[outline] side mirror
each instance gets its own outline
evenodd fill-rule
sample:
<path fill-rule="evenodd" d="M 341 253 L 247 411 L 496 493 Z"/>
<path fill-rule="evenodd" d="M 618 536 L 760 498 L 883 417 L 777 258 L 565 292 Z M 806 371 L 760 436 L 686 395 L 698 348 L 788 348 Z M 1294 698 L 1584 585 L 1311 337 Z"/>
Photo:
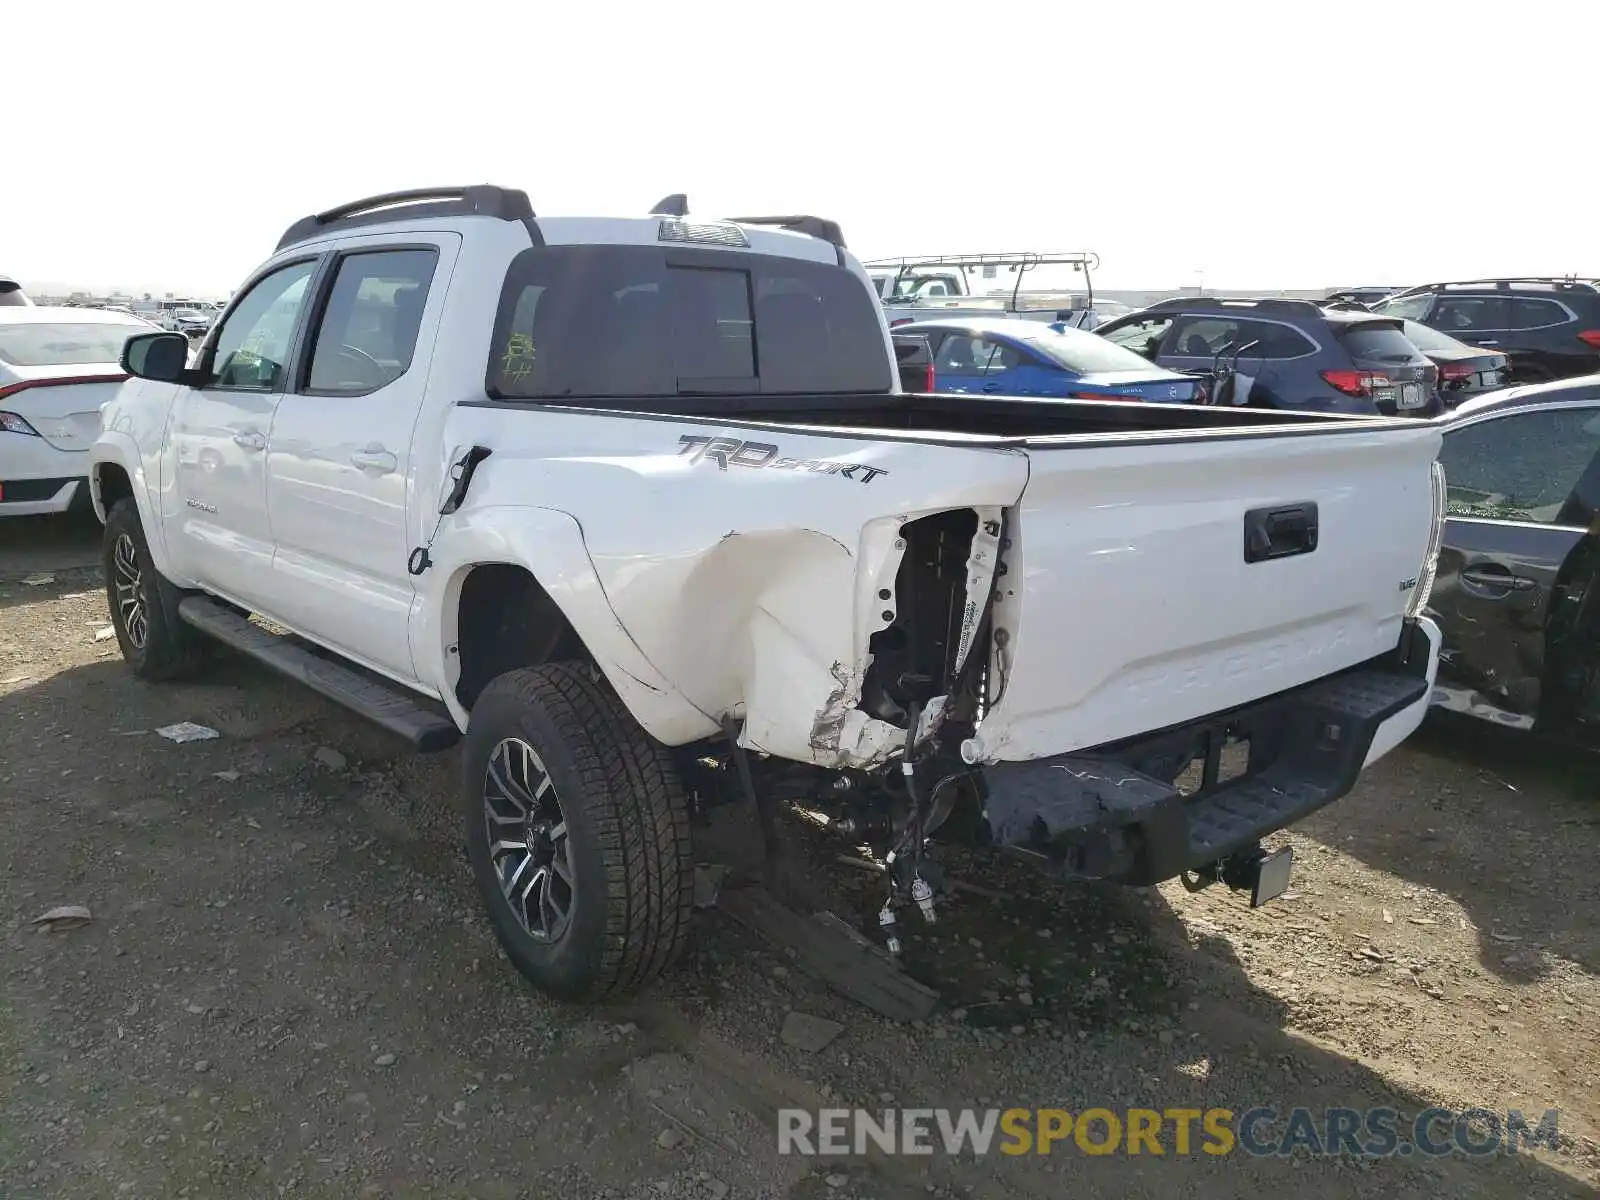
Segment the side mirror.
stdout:
<path fill-rule="evenodd" d="M 183 334 L 164 331 L 133 335 L 126 340 L 119 364 L 127 374 L 138 378 L 161 382 L 176 383 L 183 379 L 187 370 L 190 346 L 187 338 Z"/>

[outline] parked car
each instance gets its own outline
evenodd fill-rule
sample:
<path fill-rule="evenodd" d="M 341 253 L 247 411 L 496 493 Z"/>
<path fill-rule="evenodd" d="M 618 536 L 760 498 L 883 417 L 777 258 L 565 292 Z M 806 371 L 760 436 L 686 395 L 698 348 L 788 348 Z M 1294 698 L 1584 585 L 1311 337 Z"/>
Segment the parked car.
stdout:
<path fill-rule="evenodd" d="M 1452 408 L 1467 400 L 1510 385 L 1510 358 L 1501 352 L 1467 344 L 1415 321 L 1402 320 L 1402 330 L 1407 338 L 1438 367 L 1440 400 L 1446 408 Z"/>
<path fill-rule="evenodd" d="M 1238 357 L 1238 373 L 1252 381 L 1246 402 L 1257 407 L 1371 415 L 1434 416 L 1442 409 L 1438 394 L 1438 369 L 1405 337 L 1399 320 L 1360 311 L 1326 309 L 1311 301 L 1285 298 L 1247 299 L 1177 296 L 1098 328 L 1097 334 L 1172 371 L 1201 372 L 1211 369 L 1220 356 Z"/>
<path fill-rule="evenodd" d="M 33 303 L 16 280 L 0 275 L 0 307 L 19 307 L 28 306 Z"/>
<path fill-rule="evenodd" d="M 835 223 L 806 215 L 715 220 L 675 212 L 613 218 L 537 218 L 524 192 L 480 186 L 375 196 L 300 219 L 285 232 L 190 364 L 182 336 L 158 331 L 129 340 L 123 363 L 135 377 L 107 407 L 92 474 L 113 627 L 124 659 L 139 677 L 164 680 L 197 669 L 208 637 L 274 666 L 428 751 L 460 741 L 467 855 L 501 946 L 529 980 L 565 997 L 632 990 L 655 978 L 685 942 L 692 896 L 691 809 L 726 798 L 752 804 L 769 831 L 779 796 L 826 797 L 841 830 L 886 856 L 884 920 L 936 902 L 928 837 L 965 826 L 1068 876 L 1147 884 L 1175 877 L 1247 889 L 1258 904 L 1287 888 L 1290 858 L 1259 841 L 1347 793 L 1363 768 L 1406 738 L 1427 712 L 1438 638 L 1422 611 L 1443 512 L 1433 424 L 1202 407 L 899 393 L 884 309 Z M 1251 738 L 1248 770 L 1222 777 L 1223 742 Z M 1197 791 L 1175 782 L 1194 761 L 1205 764 Z"/>
<path fill-rule="evenodd" d="M 128 336 L 151 332 L 156 326 L 135 317 L 92 309 L 32 305 L 0 308 L 0 517 L 48 514 L 88 505 L 88 448 L 100 431 L 100 410 L 125 377 L 117 364 Z"/>
<path fill-rule="evenodd" d="M 1202 397 L 1203 382 L 1192 376 L 1159 368 L 1137 355 L 1093 333 L 1067 328 L 1058 329 L 1016 317 L 919 322 L 895 327 L 896 335 L 911 333 L 927 337 L 933 352 L 935 392 L 1191 404 Z"/>
<path fill-rule="evenodd" d="M 1446 637 L 1432 703 L 1502 725 L 1600 748 L 1600 375 L 1540 385 L 1515 387 L 1463 404 L 1446 422 L 1440 458 L 1447 482 L 1447 519 L 1430 610 Z"/>
<path fill-rule="evenodd" d="M 1512 383 L 1530 383 L 1585 375 L 1600 371 L 1600 281 L 1572 277 L 1559 279 L 1531 277 L 1422 285 L 1402 291 L 1373 307 L 1381 313 L 1423 323 L 1461 341 L 1510 355 Z"/>

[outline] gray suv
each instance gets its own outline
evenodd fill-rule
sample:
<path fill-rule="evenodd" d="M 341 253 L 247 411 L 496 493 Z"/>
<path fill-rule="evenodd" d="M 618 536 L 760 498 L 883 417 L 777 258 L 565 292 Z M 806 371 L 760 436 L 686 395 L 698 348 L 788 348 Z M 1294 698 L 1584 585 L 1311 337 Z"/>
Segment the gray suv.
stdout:
<path fill-rule="evenodd" d="M 1202 374 L 1235 364 L 1239 376 L 1251 379 L 1247 401 L 1251 406 L 1371 415 L 1431 417 L 1441 412 L 1437 367 L 1405 336 L 1401 320 L 1368 312 L 1325 309 L 1310 300 L 1177 297 L 1103 325 L 1094 332 L 1169 369 Z"/>

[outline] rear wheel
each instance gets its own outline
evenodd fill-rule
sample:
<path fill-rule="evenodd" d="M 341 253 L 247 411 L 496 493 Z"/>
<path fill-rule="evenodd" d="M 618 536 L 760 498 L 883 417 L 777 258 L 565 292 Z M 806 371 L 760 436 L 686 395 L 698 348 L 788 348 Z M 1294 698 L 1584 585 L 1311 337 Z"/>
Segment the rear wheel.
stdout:
<path fill-rule="evenodd" d="M 202 662 L 205 646 L 201 636 L 182 622 L 176 610 L 183 593 L 155 569 L 134 499 L 125 498 L 115 503 L 107 515 L 103 541 L 102 560 L 112 624 L 124 659 L 138 676 L 155 681 L 176 679 L 193 672 Z"/>
<path fill-rule="evenodd" d="M 543 991 L 567 999 L 624 993 L 648 984 L 676 958 L 687 936 L 692 895 L 689 811 L 685 791 L 669 751 L 645 735 L 612 690 L 580 664 L 549 664 L 502 674 L 487 685 L 472 711 L 463 754 L 463 792 L 469 858 L 498 940 L 517 969 Z"/>

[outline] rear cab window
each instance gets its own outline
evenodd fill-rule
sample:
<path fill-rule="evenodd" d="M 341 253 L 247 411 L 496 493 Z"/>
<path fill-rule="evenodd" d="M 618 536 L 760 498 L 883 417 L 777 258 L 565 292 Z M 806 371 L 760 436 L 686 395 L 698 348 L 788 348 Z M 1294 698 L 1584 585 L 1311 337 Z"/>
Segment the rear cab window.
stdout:
<path fill-rule="evenodd" d="M 846 268 L 814 261 L 728 251 L 614 245 L 536 247 L 522 252 L 508 270 L 493 333 L 485 384 L 490 397 L 512 400 L 710 395 L 741 393 L 785 395 L 890 392 L 896 367 L 884 344 L 880 312 L 871 292 Z"/>

